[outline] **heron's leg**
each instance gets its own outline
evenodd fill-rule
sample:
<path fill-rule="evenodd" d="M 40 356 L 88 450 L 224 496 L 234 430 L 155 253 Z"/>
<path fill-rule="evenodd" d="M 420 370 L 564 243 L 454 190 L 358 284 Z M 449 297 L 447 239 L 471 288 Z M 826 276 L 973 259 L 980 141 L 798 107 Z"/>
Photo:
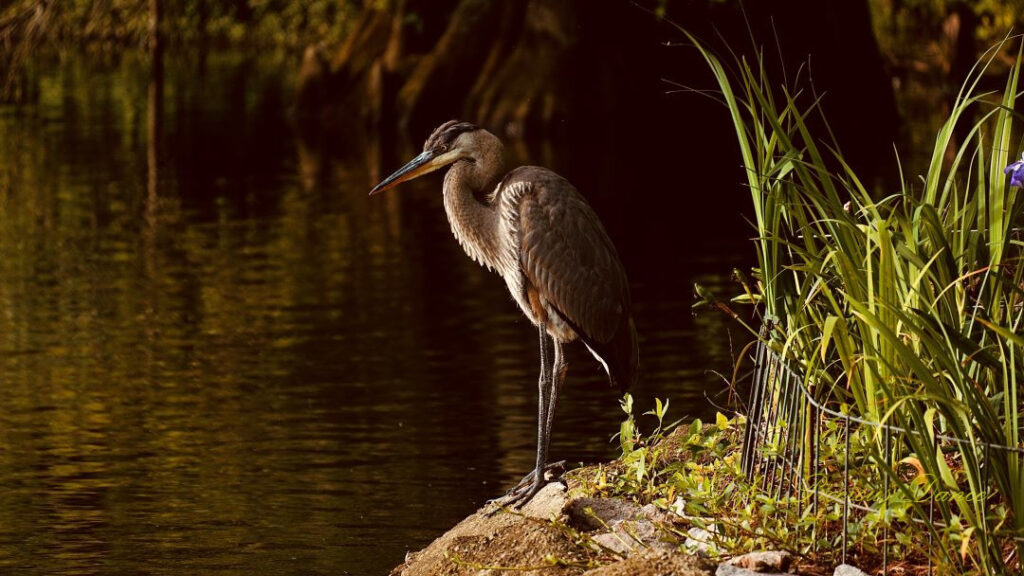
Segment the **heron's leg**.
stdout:
<path fill-rule="evenodd" d="M 543 432 L 538 431 L 538 437 L 543 436 L 545 444 L 542 449 L 538 445 L 538 453 L 548 454 L 554 418 L 557 407 L 559 394 L 565 379 L 568 367 L 561 343 L 551 338 L 553 345 L 553 356 L 550 368 L 545 367 L 542 363 L 542 378 L 550 369 L 550 385 L 546 407 L 546 412 L 543 416 Z M 545 457 L 545 462 L 543 466 L 528 473 L 510 492 L 514 492 L 533 481 L 539 469 L 541 478 L 545 478 L 547 473 L 551 472 L 556 479 L 566 470 L 566 460 L 548 464 Z M 543 349 L 542 343 L 542 359 L 547 355 Z M 545 336 L 542 332 L 542 342 Z"/>
<path fill-rule="evenodd" d="M 548 455 L 554 418 L 558 402 L 558 397 L 566 376 L 568 365 L 565 359 L 562 344 L 554 339 L 550 339 L 553 343 L 553 359 L 551 369 L 551 381 L 544 420 L 544 428 L 543 435 L 545 439 L 543 454 Z M 532 480 L 539 470 L 539 475 L 543 479 L 549 471 L 555 479 L 566 471 L 566 461 L 562 460 L 554 463 L 546 463 L 541 467 L 527 474 L 512 491 L 518 489 Z"/>
<path fill-rule="evenodd" d="M 551 347 L 553 340 L 547 335 L 545 323 L 540 323 L 539 328 L 539 346 L 540 366 L 538 384 L 538 408 L 536 465 L 532 474 L 539 475 L 543 480 L 543 470 L 546 460 L 549 441 L 547 423 L 550 411 L 549 400 L 552 383 L 551 377 L 553 360 Z M 530 476 L 528 473 L 524 480 Z"/>
<path fill-rule="evenodd" d="M 561 343 L 551 338 L 553 355 L 551 366 L 546 368 L 542 363 L 542 377 L 550 371 L 550 385 L 544 418 L 544 425 L 543 436 L 546 440 L 542 451 L 546 455 L 550 453 L 550 440 L 560 391 L 564 383 L 568 367 Z M 545 457 L 545 464 L 540 470 L 543 479 L 550 472 L 555 479 L 566 471 L 566 460 L 551 463 L 547 463 Z M 514 488 L 510 490 L 510 494 L 521 488 L 534 480 L 537 468 L 525 475 Z M 551 355 L 542 349 L 542 357 L 546 358 Z M 542 435 L 539 430 L 538 436 Z"/>
<path fill-rule="evenodd" d="M 538 382 L 538 400 L 537 441 L 536 464 L 534 470 L 525 477 L 498 502 L 504 505 L 521 506 L 540 490 L 546 482 L 545 471 L 549 441 L 548 433 L 549 429 L 548 423 L 550 409 L 549 405 L 552 387 L 552 372 L 553 360 L 551 350 L 553 340 L 547 335 L 544 323 L 539 326 L 539 332 L 541 367 Z"/>
<path fill-rule="evenodd" d="M 539 330 L 540 358 L 541 362 L 538 384 L 538 408 L 536 464 L 533 472 L 534 478 L 534 485 L 538 490 L 544 481 L 544 468 L 546 464 L 549 441 L 547 422 L 550 416 L 550 396 L 552 388 L 552 368 L 553 360 L 551 351 L 552 339 L 547 335 L 545 323 L 540 323 Z"/>
<path fill-rule="evenodd" d="M 545 453 L 547 453 L 555 414 L 558 402 L 558 397 L 566 376 L 568 365 L 565 359 L 561 342 L 553 339 L 553 343 L 552 382 L 550 390 L 550 396 L 547 406 L 547 412 L 545 422 L 545 434 L 547 445 L 545 447 Z"/>
<path fill-rule="evenodd" d="M 548 479 L 549 474 L 551 480 L 558 479 L 564 474 L 568 467 L 568 460 L 558 460 L 560 461 L 546 463 L 543 469 L 544 478 Z M 534 481 L 535 471 L 531 470 L 517 483 L 515 487 L 508 492 L 511 493 Z"/>
<path fill-rule="evenodd" d="M 541 322 L 539 329 L 540 365 L 538 387 L 538 454 L 547 451 L 546 435 L 547 429 L 546 425 L 549 411 L 549 398 L 552 382 L 552 368 L 553 362 L 552 345 L 554 341 L 546 332 L 546 324 Z M 541 437 L 545 438 L 545 443 L 542 447 Z M 539 457 L 538 463 L 543 464 Z"/>

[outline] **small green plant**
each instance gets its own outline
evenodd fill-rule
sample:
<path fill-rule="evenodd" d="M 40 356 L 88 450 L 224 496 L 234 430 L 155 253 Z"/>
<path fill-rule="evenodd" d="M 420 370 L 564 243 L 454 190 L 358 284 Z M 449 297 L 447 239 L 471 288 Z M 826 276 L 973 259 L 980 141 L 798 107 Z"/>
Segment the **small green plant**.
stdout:
<path fill-rule="evenodd" d="M 661 527 L 682 546 L 696 534 L 690 531 L 699 527 L 707 551 L 723 559 L 729 556 L 769 548 L 789 551 L 805 562 L 820 566 L 833 566 L 840 561 L 843 509 L 841 502 L 824 498 L 817 500 L 807 484 L 803 490 L 786 493 L 768 493 L 762 489 L 762 477 L 747 478 L 741 469 L 742 435 L 747 422 L 742 414 L 731 418 L 719 412 L 713 424 L 696 419 L 685 425 L 665 424 L 669 402 L 656 400 L 654 409 L 641 414 L 656 420 L 651 431 L 644 433 L 638 425 L 632 398 L 626 395 L 621 402 L 624 415 L 617 437 L 623 454 L 616 462 L 587 469 L 577 478 L 588 495 L 626 498 L 680 515 L 682 524 Z M 847 453 L 843 426 L 832 420 L 824 427 L 820 448 L 822 461 L 831 463 L 818 471 L 818 486 L 823 493 L 843 494 L 843 463 L 851 457 L 849 500 L 854 509 L 847 532 L 847 545 L 866 568 L 880 563 L 884 543 L 891 558 L 925 563 L 927 529 L 912 523 L 914 506 L 930 500 L 932 487 L 915 482 L 909 495 L 894 489 L 886 495 L 877 480 L 878 468 L 870 466 L 864 456 L 875 445 L 872 433 L 865 429 L 852 430 Z M 597 553 L 582 534 L 574 537 L 583 547 Z M 917 468 L 911 463 L 903 464 L 904 475 L 910 478 Z M 870 507 L 881 511 L 867 515 L 857 510 Z M 778 448 L 764 447 L 769 455 Z"/>
<path fill-rule="evenodd" d="M 668 400 L 655 399 L 655 406 L 642 415 L 656 419 L 655 427 L 645 435 L 639 428 L 633 412 L 634 405 L 632 396 L 627 392 L 620 401 L 620 405 L 626 417 L 621 424 L 617 436 L 621 450 L 620 463 L 624 470 L 617 477 L 617 483 L 613 491 L 636 497 L 640 500 L 648 502 L 663 496 L 664 477 L 668 472 L 664 464 L 666 455 L 663 441 L 680 422 L 665 423 L 665 417 L 670 404 Z"/>

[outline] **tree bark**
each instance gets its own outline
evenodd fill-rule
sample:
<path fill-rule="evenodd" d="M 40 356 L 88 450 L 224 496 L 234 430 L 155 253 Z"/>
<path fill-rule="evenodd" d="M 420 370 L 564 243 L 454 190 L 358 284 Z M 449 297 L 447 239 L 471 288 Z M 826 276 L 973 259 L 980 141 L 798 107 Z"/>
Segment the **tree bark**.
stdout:
<path fill-rule="evenodd" d="M 661 41 L 681 36 L 666 31 L 651 14 L 624 4 L 597 5 L 579 0 L 396 0 L 388 13 L 369 4 L 347 42 L 329 59 L 310 54 L 302 75 L 299 111 L 305 110 L 302 99 L 330 109 L 335 120 L 380 123 L 407 133 L 422 134 L 441 122 L 459 116 L 504 134 L 556 130 L 571 122 L 601 123 L 607 138 L 620 138 L 639 122 L 659 122 L 675 113 L 663 99 L 665 88 L 659 78 L 670 76 L 687 54 L 660 46 Z M 681 7 L 667 16 L 713 38 L 720 29 L 728 51 L 751 46 L 747 19 L 766 54 L 776 54 L 773 44 L 778 37 L 791 76 L 812 53 L 812 79 L 819 92 L 828 91 L 824 108 L 837 110 L 829 117 L 854 167 L 871 171 L 881 155 L 889 153 L 898 122 L 894 99 L 873 34 L 868 0 L 768 0 L 746 7 L 746 15 L 729 5 L 698 3 Z M 870 109 L 873 125 L 868 129 L 857 109 Z M 611 117 L 612 111 L 635 110 L 635 114 Z M 414 19 L 430 33 L 415 32 Z M 771 77 L 784 79 L 776 69 Z"/>
<path fill-rule="evenodd" d="M 466 112 L 483 124 L 493 126 L 505 126 L 508 132 L 523 133 L 527 125 L 546 126 L 556 118 L 565 116 L 570 87 L 568 69 L 576 39 L 574 31 L 577 23 L 572 5 L 562 0 L 536 0 L 526 6 L 520 34 L 497 43 L 467 98 Z"/>
<path fill-rule="evenodd" d="M 162 49 L 162 24 L 164 9 L 163 0 L 150 0 L 149 13 L 149 39 L 151 52 L 155 53 Z"/>
<path fill-rule="evenodd" d="M 461 114 L 463 110 L 463 101 L 477 75 L 483 66 L 489 48 L 501 34 L 500 26 L 505 9 L 510 4 L 521 2 L 503 2 L 496 0 L 462 0 L 451 17 L 449 25 L 433 50 L 421 59 L 398 92 L 395 103 L 400 127 L 412 127 L 425 128 Z"/>

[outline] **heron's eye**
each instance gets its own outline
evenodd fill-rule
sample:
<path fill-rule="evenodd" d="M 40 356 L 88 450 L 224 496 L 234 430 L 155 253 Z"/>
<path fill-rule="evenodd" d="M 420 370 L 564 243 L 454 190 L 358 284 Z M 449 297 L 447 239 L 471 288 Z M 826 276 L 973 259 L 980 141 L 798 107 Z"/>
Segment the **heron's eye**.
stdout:
<path fill-rule="evenodd" d="M 445 152 L 443 151 L 447 151 L 448 147 L 447 145 L 441 145 L 440 147 L 440 151 Z"/>

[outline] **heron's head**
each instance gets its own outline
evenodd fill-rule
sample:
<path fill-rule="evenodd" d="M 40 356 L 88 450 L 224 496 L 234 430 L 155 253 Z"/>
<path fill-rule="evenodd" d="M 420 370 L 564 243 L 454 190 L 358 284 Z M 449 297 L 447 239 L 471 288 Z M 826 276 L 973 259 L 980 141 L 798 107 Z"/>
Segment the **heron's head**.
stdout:
<path fill-rule="evenodd" d="M 474 159 L 479 152 L 483 140 L 487 137 L 496 140 L 491 134 L 471 123 L 452 120 L 443 124 L 433 131 L 424 144 L 423 152 L 382 181 L 370 191 L 370 196 L 394 187 L 401 183 L 445 167 L 463 159 Z"/>

